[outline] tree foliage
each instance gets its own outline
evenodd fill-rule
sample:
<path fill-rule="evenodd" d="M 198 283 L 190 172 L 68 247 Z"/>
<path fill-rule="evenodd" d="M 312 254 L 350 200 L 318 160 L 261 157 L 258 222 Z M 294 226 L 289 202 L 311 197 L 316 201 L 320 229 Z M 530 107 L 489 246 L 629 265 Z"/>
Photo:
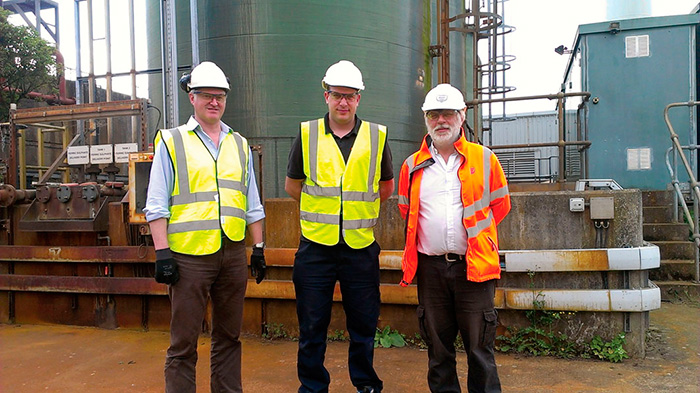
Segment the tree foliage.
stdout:
<path fill-rule="evenodd" d="M 56 94 L 57 79 L 58 79 L 56 63 L 54 56 L 55 48 L 40 37 L 39 33 L 34 29 L 24 26 L 15 26 L 8 21 L 9 11 L 0 8 L 0 122 L 8 121 L 10 103 L 16 103 L 23 98 L 30 98 L 29 92 L 41 92 L 47 94 Z"/>

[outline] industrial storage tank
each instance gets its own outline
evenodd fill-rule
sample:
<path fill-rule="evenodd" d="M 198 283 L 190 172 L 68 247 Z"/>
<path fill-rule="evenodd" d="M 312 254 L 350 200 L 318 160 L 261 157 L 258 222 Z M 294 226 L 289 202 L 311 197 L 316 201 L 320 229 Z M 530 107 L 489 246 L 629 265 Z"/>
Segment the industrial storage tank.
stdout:
<path fill-rule="evenodd" d="M 394 0 L 379 1 L 361 0 L 348 2 L 326 1 L 239 0 L 220 2 L 199 0 L 197 10 L 198 15 L 199 61 L 215 61 L 230 78 L 232 88 L 223 121 L 249 139 L 251 145 L 261 144 L 263 157 L 263 191 L 266 198 L 285 197 L 284 184 L 288 154 L 294 137 L 299 133 L 299 122 L 320 117 L 328 111 L 322 94 L 321 81 L 327 67 L 341 59 L 351 60 L 362 70 L 365 85 L 358 111 L 359 118 L 387 125 L 396 178 L 403 160 L 417 148 L 426 130 L 420 109 L 425 93 L 437 83 L 436 68 L 437 60 L 429 55 L 429 46 L 435 44 L 438 24 L 435 0 L 416 1 Z M 473 44 L 464 33 L 452 32 L 450 37 L 451 83 L 469 94 L 466 84 L 472 78 L 466 74 L 465 59 L 472 59 L 465 49 Z M 192 65 L 189 0 L 176 0 L 176 14 L 177 56 L 180 67 Z M 160 32 L 157 27 L 149 26 L 149 68 L 161 68 Z M 154 74 L 149 82 L 152 102 L 162 107 L 162 76 Z M 179 122 L 183 123 L 192 112 L 187 95 L 179 91 Z M 160 2 L 148 2 L 147 19 L 157 25 L 160 13 Z M 449 15 L 464 13 L 464 2 L 451 1 Z"/>

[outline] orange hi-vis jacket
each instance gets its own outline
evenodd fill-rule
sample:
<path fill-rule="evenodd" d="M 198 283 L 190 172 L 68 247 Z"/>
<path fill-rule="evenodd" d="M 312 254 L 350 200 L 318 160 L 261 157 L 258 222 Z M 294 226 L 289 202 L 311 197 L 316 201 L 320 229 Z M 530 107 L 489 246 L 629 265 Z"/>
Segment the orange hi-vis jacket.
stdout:
<path fill-rule="evenodd" d="M 474 282 L 480 282 L 500 278 L 500 269 L 498 249 L 497 224 L 501 222 L 510 210 L 511 205 L 507 182 L 501 166 L 495 154 L 487 148 L 467 141 L 462 130 L 459 138 L 454 144 L 457 151 L 464 159 L 458 170 L 458 177 L 461 183 L 461 197 L 463 208 L 462 222 L 467 233 L 468 247 L 466 254 L 467 271 L 467 280 Z M 402 258 L 403 279 L 400 284 L 407 287 L 415 277 L 418 262 L 417 241 L 420 200 L 420 191 L 423 169 L 434 163 L 429 150 L 430 138 L 426 135 L 419 150 L 407 158 L 401 167 L 398 191 L 398 205 L 402 216 L 406 221 L 406 242 Z"/>

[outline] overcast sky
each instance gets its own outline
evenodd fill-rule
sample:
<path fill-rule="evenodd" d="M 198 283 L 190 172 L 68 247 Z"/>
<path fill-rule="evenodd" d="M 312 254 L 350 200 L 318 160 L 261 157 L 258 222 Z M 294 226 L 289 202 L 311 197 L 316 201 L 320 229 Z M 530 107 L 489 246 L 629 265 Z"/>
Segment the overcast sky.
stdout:
<path fill-rule="evenodd" d="M 508 97 L 539 95 L 556 93 L 562 83 L 568 56 L 555 53 L 554 49 L 561 44 L 569 48 L 573 46 L 575 36 L 579 25 L 607 21 L 608 6 L 606 0 L 507 0 L 504 5 L 503 15 L 505 24 L 515 27 L 515 31 L 505 36 L 506 54 L 514 55 L 516 59 L 511 62 L 511 69 L 506 72 L 506 85 L 517 87 L 515 91 L 509 93 Z M 651 16 L 677 15 L 690 13 L 700 0 L 617 0 L 618 3 L 631 2 L 645 3 L 650 6 Z M 506 110 L 507 114 L 547 111 L 554 110 L 554 104 L 546 99 L 536 101 L 507 103 Z"/>

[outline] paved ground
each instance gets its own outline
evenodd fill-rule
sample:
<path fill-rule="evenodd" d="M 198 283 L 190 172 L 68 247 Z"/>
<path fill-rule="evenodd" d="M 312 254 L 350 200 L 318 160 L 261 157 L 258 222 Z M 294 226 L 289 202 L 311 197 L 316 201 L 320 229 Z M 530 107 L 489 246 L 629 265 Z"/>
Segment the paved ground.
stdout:
<path fill-rule="evenodd" d="M 106 330 L 60 326 L 0 325 L 0 393 L 75 392 L 107 393 L 126 392 L 163 392 L 162 366 L 169 338 L 167 332 L 147 332 L 127 330 Z M 662 309 L 651 312 L 651 326 L 646 359 L 627 360 L 620 364 L 589 360 L 565 360 L 550 358 L 537 358 L 498 354 L 497 361 L 504 392 L 700 392 L 700 309 L 697 305 L 662 303 Z M 244 388 L 246 392 L 297 392 L 295 369 L 296 343 L 289 341 L 267 341 L 251 336 L 244 339 Z M 425 380 L 427 357 L 425 351 L 406 348 L 380 349 L 375 354 L 378 372 L 385 382 L 385 392 L 428 392 Z M 348 378 L 345 362 L 347 343 L 337 342 L 329 345 L 326 363 L 332 376 L 331 392 L 354 392 Z M 198 368 L 199 392 L 208 392 L 209 340 L 202 337 Z M 462 354 L 459 365 L 464 375 L 466 367 Z"/>

